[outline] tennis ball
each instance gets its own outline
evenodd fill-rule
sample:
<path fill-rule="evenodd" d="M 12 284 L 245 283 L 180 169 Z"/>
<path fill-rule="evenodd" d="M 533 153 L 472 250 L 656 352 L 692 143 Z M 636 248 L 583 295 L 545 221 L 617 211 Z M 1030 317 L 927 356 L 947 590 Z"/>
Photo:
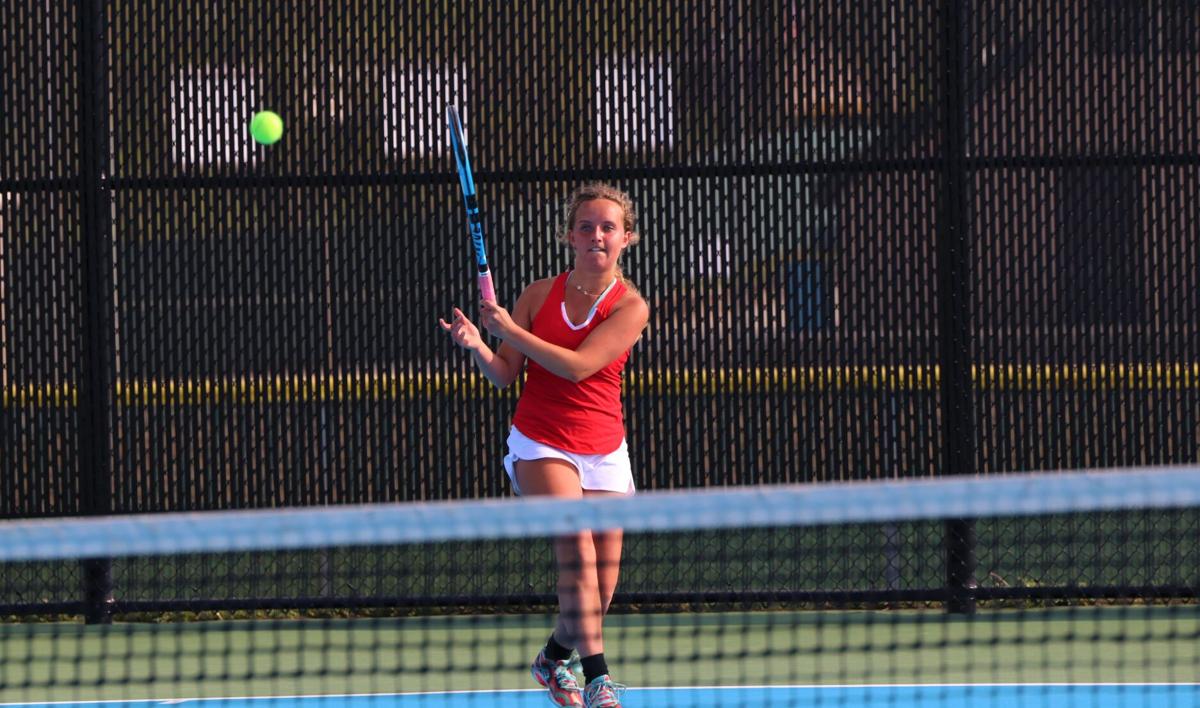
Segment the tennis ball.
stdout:
<path fill-rule="evenodd" d="M 283 123 L 279 115 L 272 111 L 260 111 L 254 115 L 250 124 L 250 131 L 253 138 L 259 143 L 265 145 L 270 145 L 276 142 L 281 138 L 283 131 Z"/>

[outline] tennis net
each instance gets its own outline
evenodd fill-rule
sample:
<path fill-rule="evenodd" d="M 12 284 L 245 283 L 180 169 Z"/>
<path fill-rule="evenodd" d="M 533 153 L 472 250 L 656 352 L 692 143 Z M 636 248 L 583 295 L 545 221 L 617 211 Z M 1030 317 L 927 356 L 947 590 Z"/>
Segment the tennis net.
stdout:
<path fill-rule="evenodd" d="M 72 569 L 110 559 L 117 578 L 108 602 L 114 622 L 91 625 L 53 605 L 41 616 L 12 618 L 0 627 L 0 704 L 201 700 L 227 705 L 537 706 L 546 704 L 527 667 L 554 627 L 555 570 L 551 539 L 588 529 L 624 528 L 627 537 L 621 584 L 605 624 L 605 651 L 614 679 L 628 685 L 625 706 L 1016 705 L 1028 706 L 1193 705 L 1200 701 L 1200 608 L 1197 604 L 1200 468 L 1152 468 L 975 478 L 644 493 L 632 498 L 571 501 L 534 499 L 24 521 L 0 523 L 0 569 L 10 578 L 36 576 L 77 579 Z M 526 606 L 463 607 L 452 598 L 479 573 L 499 578 L 535 599 Z M 323 602 L 254 606 L 261 586 L 292 585 L 297 596 L 330 582 L 346 589 Z M 359 607 L 352 588 L 396 577 L 396 607 Z M 880 577 L 888 589 L 867 597 L 842 592 L 838 578 L 845 567 Z M 935 576 L 946 585 L 941 600 L 911 593 L 913 574 Z M 1137 569 L 1151 557 L 1174 558 L 1171 578 L 1140 578 Z M 125 597 L 157 592 L 184 598 L 170 613 Z M 1049 596 L 1020 591 L 1048 578 L 1064 591 Z M 846 543 L 865 534 L 880 540 L 872 549 Z M 417 589 L 438 602 L 400 603 Z M 934 546 L 941 563 L 912 563 Z M 958 545 L 946 530 L 967 534 L 970 542 Z M 245 600 L 213 607 L 216 595 Z"/>

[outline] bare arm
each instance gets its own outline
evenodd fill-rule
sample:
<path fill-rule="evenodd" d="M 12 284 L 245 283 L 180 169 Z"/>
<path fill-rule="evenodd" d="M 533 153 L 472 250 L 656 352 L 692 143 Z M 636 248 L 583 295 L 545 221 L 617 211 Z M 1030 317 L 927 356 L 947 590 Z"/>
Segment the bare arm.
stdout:
<path fill-rule="evenodd" d="M 552 344 L 533 335 L 527 327 L 517 326 L 517 312 L 511 318 L 504 309 L 494 303 L 484 303 L 481 307 L 481 321 L 490 332 L 503 340 L 502 348 L 508 346 L 557 375 L 575 382 L 582 381 L 613 361 L 636 342 L 648 322 L 649 313 L 647 304 L 640 296 L 631 293 L 622 299 L 610 316 L 589 334 L 575 351 Z"/>

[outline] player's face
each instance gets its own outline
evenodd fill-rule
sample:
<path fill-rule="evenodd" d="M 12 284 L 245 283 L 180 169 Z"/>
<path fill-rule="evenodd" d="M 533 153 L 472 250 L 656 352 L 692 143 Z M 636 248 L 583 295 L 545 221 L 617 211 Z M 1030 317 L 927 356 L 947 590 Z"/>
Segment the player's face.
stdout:
<path fill-rule="evenodd" d="M 614 266 L 622 250 L 628 245 L 629 235 L 624 228 L 624 211 L 620 205 L 608 199 L 597 199 L 581 203 L 577 209 L 571 233 L 571 243 L 576 253 L 577 264 L 603 268 Z"/>

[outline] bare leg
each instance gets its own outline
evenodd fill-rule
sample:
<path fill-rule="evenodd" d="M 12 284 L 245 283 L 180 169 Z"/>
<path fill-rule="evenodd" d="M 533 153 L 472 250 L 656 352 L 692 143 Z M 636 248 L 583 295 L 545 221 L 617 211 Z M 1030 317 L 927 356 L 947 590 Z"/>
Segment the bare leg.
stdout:
<path fill-rule="evenodd" d="M 603 618 L 609 610 L 618 583 L 623 542 L 623 530 L 618 529 L 606 531 L 590 531 L 591 549 L 580 549 L 582 558 L 591 555 L 594 559 L 600 602 L 599 610 L 600 620 L 596 628 L 600 640 L 592 647 L 596 651 L 590 651 L 588 645 L 579 645 L 580 656 L 586 656 L 603 651 L 602 633 L 603 629 Z M 563 644 L 563 640 L 571 636 L 560 613 L 559 621 L 554 634 L 565 647 L 572 644 Z M 584 490 L 584 497 L 601 496 L 625 496 L 615 492 Z M 583 544 L 588 544 L 587 532 L 578 539 Z"/>
<path fill-rule="evenodd" d="M 618 529 L 591 533 L 595 554 L 602 615 L 607 615 L 618 582 L 623 543 L 623 530 Z M 609 496 L 626 496 L 620 493 L 603 491 L 585 490 L 584 495 L 588 497 Z"/>
<path fill-rule="evenodd" d="M 559 615 L 554 637 L 563 647 L 576 647 L 582 657 L 603 653 L 602 614 L 607 608 L 602 602 L 599 577 L 597 571 L 597 549 L 590 530 L 558 537 L 554 544 L 558 570 Z M 517 481 L 522 494 L 526 496 L 544 495 L 578 499 L 583 495 L 577 470 L 566 461 L 550 458 L 531 460 L 522 460 L 516 464 Z M 615 589 L 615 574 L 611 585 Z"/>

